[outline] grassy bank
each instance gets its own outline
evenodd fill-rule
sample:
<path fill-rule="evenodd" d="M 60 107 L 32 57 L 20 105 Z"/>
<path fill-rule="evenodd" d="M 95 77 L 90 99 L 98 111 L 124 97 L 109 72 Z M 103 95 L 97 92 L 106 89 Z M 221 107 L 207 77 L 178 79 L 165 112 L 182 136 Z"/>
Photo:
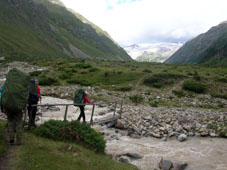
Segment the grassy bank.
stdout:
<path fill-rule="evenodd" d="M 73 170 L 77 169 L 82 170 L 107 170 L 105 169 L 112 170 L 132 170 L 137 168 L 132 165 L 124 163 L 119 163 L 113 160 L 108 156 L 104 154 L 97 154 L 90 150 L 84 148 L 79 145 L 71 143 L 57 142 L 48 139 L 37 137 L 33 135 L 28 133 L 24 133 L 23 138 L 23 145 L 19 146 L 13 146 L 13 153 L 12 160 L 10 160 L 10 169 L 15 170 L 22 170 L 27 169 L 32 170 L 36 169 L 47 170 L 63 170 L 61 169 Z M 1 144 L 0 146 L 2 154 L 6 147 L 3 148 L 2 141 L 6 141 L 3 137 L 2 133 L 0 133 L 0 139 Z M 4 132 L 4 123 L 0 123 L 0 132 Z"/>
<path fill-rule="evenodd" d="M 7 142 L 5 137 L 6 123 L 5 122 L 1 122 L 0 120 L 0 159 L 2 157 L 5 152 L 7 148 Z"/>

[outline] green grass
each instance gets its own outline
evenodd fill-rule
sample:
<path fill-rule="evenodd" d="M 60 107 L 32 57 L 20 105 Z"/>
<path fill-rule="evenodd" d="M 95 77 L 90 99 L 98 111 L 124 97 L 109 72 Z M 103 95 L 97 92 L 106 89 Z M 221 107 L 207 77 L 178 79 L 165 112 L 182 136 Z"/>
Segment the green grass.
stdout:
<path fill-rule="evenodd" d="M 184 89 L 188 91 L 191 91 L 197 93 L 204 93 L 206 91 L 207 87 L 206 85 L 198 82 L 192 82 L 186 81 L 185 83 L 184 81 L 183 88 Z"/>
<path fill-rule="evenodd" d="M 47 122 L 46 122 L 38 127 L 32 131 L 33 133 L 34 134 L 38 136 L 47 138 L 60 141 L 69 141 L 77 143 L 83 145 L 84 147 L 88 147 L 88 148 L 100 153 L 104 153 L 106 145 L 106 142 L 101 134 L 92 129 L 89 124 L 80 123 L 79 121 L 71 121 L 73 122 L 63 121 L 51 120 Z"/>
<path fill-rule="evenodd" d="M 212 97 L 219 98 L 227 99 L 227 94 L 213 94 L 215 93 L 211 94 Z"/>
<path fill-rule="evenodd" d="M 13 147 L 13 154 L 11 160 L 9 160 L 10 165 L 10 169 L 17 170 L 27 169 L 32 170 L 40 169 L 43 170 L 63 170 L 61 169 L 73 170 L 77 169 L 82 170 L 134 170 L 138 169 L 134 166 L 126 163 L 119 163 L 113 160 L 108 156 L 104 154 L 98 154 L 77 144 L 68 142 L 67 143 L 54 141 L 49 139 L 38 137 L 29 133 L 24 133 L 22 140 L 23 144 L 21 146 L 17 146 Z M 7 142 L 5 138 L 5 129 L 6 123 L 0 121 L 0 158 L 5 152 L 7 148 Z"/>
<path fill-rule="evenodd" d="M 174 90 L 172 91 L 177 97 L 181 98 L 179 97 L 185 97 L 186 95 L 184 91 L 182 90 Z"/>
<path fill-rule="evenodd" d="M 178 79 L 180 79 L 184 78 L 184 76 L 180 74 L 166 73 L 157 73 L 159 74 L 155 74 L 145 79 L 143 83 L 148 86 L 151 86 L 157 88 L 161 88 L 165 86 L 174 84 Z"/>
<path fill-rule="evenodd" d="M 173 65 L 157 63 L 120 62 L 111 61 L 89 60 L 58 58 L 49 58 L 41 57 L 33 58 L 25 57 L 21 58 L 7 57 L 2 66 L 6 68 L 7 62 L 16 61 L 28 61 L 30 66 L 34 65 L 38 67 L 45 67 L 42 69 L 47 69 L 40 74 L 36 72 L 32 73 L 37 80 L 43 79 L 44 84 L 50 82 L 51 86 L 80 86 L 78 87 L 89 86 L 96 87 L 110 91 L 111 95 L 120 96 L 124 95 L 124 93 L 128 96 L 133 96 L 132 91 L 138 91 L 139 94 L 150 90 L 150 95 L 161 96 L 159 95 L 164 95 L 164 101 L 166 101 L 165 105 L 170 106 L 175 106 L 179 101 L 181 96 L 185 96 L 187 98 L 199 97 L 205 93 L 208 95 L 219 94 L 217 97 L 225 99 L 227 84 L 216 80 L 224 78 L 227 73 L 227 68 L 223 67 L 217 67 L 190 65 Z M 192 82 L 198 84 L 202 84 L 206 86 L 204 92 L 198 95 L 192 91 L 186 91 L 182 89 L 182 84 L 185 82 Z M 105 101 L 110 101 L 111 97 L 106 98 L 105 96 L 102 97 L 100 93 L 96 95 L 96 93 L 92 94 L 93 99 Z M 149 96 L 144 98 L 143 104 L 150 105 Z M 202 98 L 201 106 L 206 104 L 206 98 Z M 45 78 L 52 78 L 58 82 L 47 81 Z M 132 104 L 134 102 L 127 97 L 127 102 Z M 152 73 L 143 72 L 146 69 L 152 70 Z M 184 103 L 183 105 L 190 107 L 191 103 Z M 143 83 L 147 80 L 151 81 L 147 84 Z M 57 96 L 61 96 L 60 91 L 59 91 Z M 69 95 L 66 99 L 72 99 Z M 199 78 L 194 76 L 199 74 Z M 172 95 L 173 99 L 168 98 Z M 163 72 L 163 70 L 168 70 L 167 72 Z"/>
<path fill-rule="evenodd" d="M 5 122 L 1 122 L 0 120 L 0 159 L 2 157 L 5 152 L 7 148 L 7 141 L 5 137 L 6 125 L 6 123 Z"/>
<path fill-rule="evenodd" d="M 94 152 L 84 148 L 76 144 L 70 143 L 56 142 L 51 140 L 38 137 L 34 136 L 35 135 L 25 133 L 23 139 L 24 144 L 19 147 L 15 148 L 15 157 L 12 163 L 12 169 L 17 170 L 26 169 L 33 170 L 37 169 L 54 170 L 63 170 L 61 169 L 73 170 L 77 169 L 84 170 L 104 170 L 108 169 L 113 170 L 123 170 L 138 169 L 133 166 L 128 164 L 122 163 L 118 163 L 114 161 L 106 155 L 102 154 L 97 154 Z"/>

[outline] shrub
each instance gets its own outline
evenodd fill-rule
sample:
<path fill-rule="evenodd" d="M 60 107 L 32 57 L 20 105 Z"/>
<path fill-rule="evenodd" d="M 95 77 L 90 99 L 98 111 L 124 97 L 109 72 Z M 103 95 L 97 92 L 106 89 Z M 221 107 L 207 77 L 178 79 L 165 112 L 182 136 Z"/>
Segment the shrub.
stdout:
<path fill-rule="evenodd" d="M 148 69 L 144 69 L 143 72 L 150 73 L 152 73 L 152 70 Z"/>
<path fill-rule="evenodd" d="M 60 67 L 56 69 L 59 71 L 65 71 L 65 67 Z"/>
<path fill-rule="evenodd" d="M 159 102 L 155 101 L 148 104 L 152 107 L 158 107 L 158 103 Z"/>
<path fill-rule="evenodd" d="M 42 75 L 42 71 L 32 71 L 34 72 L 30 72 L 29 75 L 33 77 L 36 77 L 40 75 L 41 73 Z"/>
<path fill-rule="evenodd" d="M 77 64 L 73 66 L 76 68 L 78 68 L 85 69 L 93 67 L 89 64 L 85 64 L 81 63 L 83 64 Z"/>
<path fill-rule="evenodd" d="M 83 86 L 88 86 L 93 85 L 91 83 L 86 80 L 80 79 L 70 79 L 66 81 L 68 84 L 79 84 Z"/>
<path fill-rule="evenodd" d="M 100 70 L 97 68 L 92 68 L 88 70 L 90 71 L 88 72 L 96 72 Z"/>
<path fill-rule="evenodd" d="M 74 121 L 70 122 L 64 121 L 51 120 L 47 122 L 46 122 L 32 131 L 35 135 L 55 140 L 62 141 L 66 141 L 75 142 L 94 150 L 98 152 L 104 153 L 106 145 L 106 143 L 104 139 L 101 134 L 92 129 L 89 124 L 81 123 L 78 121 Z"/>
<path fill-rule="evenodd" d="M 227 78 L 219 78 L 217 81 L 225 83 L 227 83 Z"/>
<path fill-rule="evenodd" d="M 50 77 L 46 77 L 44 76 L 39 79 L 39 84 L 45 86 L 55 85 L 59 85 L 59 81 L 57 79 Z"/>
<path fill-rule="evenodd" d="M 130 96 L 129 99 L 133 102 L 137 104 L 142 102 L 143 101 L 143 97 L 138 95 L 132 95 L 134 96 Z"/>
<path fill-rule="evenodd" d="M 195 75 L 193 76 L 194 80 L 199 81 L 201 81 L 201 76 L 197 75 Z"/>
<path fill-rule="evenodd" d="M 148 86 L 151 86 L 157 88 L 162 88 L 160 87 L 164 86 L 163 80 L 155 76 L 152 76 L 144 80 L 144 84 Z"/>
<path fill-rule="evenodd" d="M 68 73 L 62 73 L 59 77 L 61 80 L 65 80 L 71 78 L 72 74 Z"/>
<path fill-rule="evenodd" d="M 81 71 L 83 72 L 80 72 L 80 74 L 87 74 L 89 73 L 85 71 Z"/>
<path fill-rule="evenodd" d="M 125 91 L 123 92 L 127 91 L 131 91 L 132 90 L 132 86 L 122 86 L 124 87 L 119 87 L 114 90 L 119 91 Z"/>
<path fill-rule="evenodd" d="M 224 108 L 225 105 L 223 103 L 219 103 L 218 106 L 220 108 Z"/>
<path fill-rule="evenodd" d="M 207 86 L 201 83 L 195 82 L 184 82 L 183 87 L 183 89 L 197 93 L 204 93 L 207 88 Z"/>
<path fill-rule="evenodd" d="M 212 97 L 219 98 L 227 99 L 227 94 L 213 94 L 215 93 L 211 94 Z"/>
<path fill-rule="evenodd" d="M 165 85 L 174 84 L 174 80 L 180 79 L 184 77 L 184 76 L 179 74 L 165 73 L 161 73 L 159 74 L 155 74 L 145 79 L 143 83 L 148 86 L 151 86 L 156 88 L 160 88 L 164 86 Z"/>
<path fill-rule="evenodd" d="M 104 75 L 105 77 L 109 77 L 115 75 L 117 73 L 114 71 L 105 71 Z"/>
<path fill-rule="evenodd" d="M 183 90 L 172 90 L 173 93 L 178 97 L 182 97 L 186 96 L 186 95 Z"/>

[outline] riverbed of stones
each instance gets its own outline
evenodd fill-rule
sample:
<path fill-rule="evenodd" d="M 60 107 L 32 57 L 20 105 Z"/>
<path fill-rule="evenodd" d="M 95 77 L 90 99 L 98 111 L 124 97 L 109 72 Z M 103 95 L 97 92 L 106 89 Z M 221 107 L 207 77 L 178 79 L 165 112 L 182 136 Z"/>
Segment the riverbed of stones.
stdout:
<path fill-rule="evenodd" d="M 221 110 L 198 109 L 188 108 L 178 108 L 156 107 L 154 108 L 146 106 L 133 106 L 125 105 L 123 108 L 122 118 L 118 120 L 115 125 L 115 129 L 116 128 L 128 131 L 128 136 L 136 138 L 145 137 L 149 137 L 149 136 L 166 140 L 169 138 L 176 137 L 179 141 L 183 141 L 189 136 L 200 136 L 204 137 L 208 136 L 213 137 L 227 137 L 227 111 Z"/>

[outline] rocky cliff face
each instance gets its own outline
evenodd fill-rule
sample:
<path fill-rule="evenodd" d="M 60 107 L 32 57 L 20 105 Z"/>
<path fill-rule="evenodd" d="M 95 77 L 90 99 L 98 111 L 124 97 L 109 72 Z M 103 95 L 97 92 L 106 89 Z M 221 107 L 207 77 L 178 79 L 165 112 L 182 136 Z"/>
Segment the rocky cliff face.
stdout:
<path fill-rule="evenodd" d="M 198 36 L 195 38 L 189 41 L 181 48 L 172 55 L 166 62 L 167 63 L 180 64 L 210 64 L 212 65 L 227 64 L 227 22 L 223 22 L 217 26 L 213 27 L 207 32 Z"/>

